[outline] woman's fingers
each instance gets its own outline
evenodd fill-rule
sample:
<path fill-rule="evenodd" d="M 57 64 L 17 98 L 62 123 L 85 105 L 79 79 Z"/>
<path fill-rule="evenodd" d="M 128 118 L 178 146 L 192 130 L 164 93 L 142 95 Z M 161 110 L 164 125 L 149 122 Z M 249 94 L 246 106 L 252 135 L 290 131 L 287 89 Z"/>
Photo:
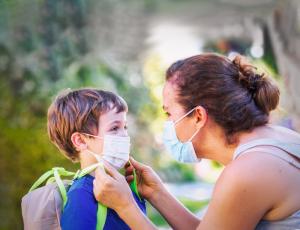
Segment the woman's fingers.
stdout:
<path fill-rule="evenodd" d="M 103 162 L 105 169 L 106 173 L 107 173 L 112 177 L 117 180 L 122 178 L 122 176 L 114 167 L 110 165 L 107 161 L 103 160 Z"/>
<path fill-rule="evenodd" d="M 130 162 L 133 166 L 133 167 L 138 170 L 142 170 L 147 166 L 137 161 L 132 157 L 130 157 Z"/>
<path fill-rule="evenodd" d="M 107 175 L 103 169 L 104 168 L 97 168 L 95 171 L 95 179 L 93 181 L 93 190 L 96 200 L 99 201 L 102 196 L 102 191 L 104 183 L 102 182 L 107 181 L 114 180 L 108 175 Z"/>
<path fill-rule="evenodd" d="M 125 165 L 124 168 L 126 169 L 131 166 L 131 164 L 129 160 Z"/>
<path fill-rule="evenodd" d="M 95 177 L 100 179 L 97 179 L 100 181 L 104 181 L 108 176 L 104 170 L 103 168 L 99 167 L 95 170 Z"/>
<path fill-rule="evenodd" d="M 126 181 L 129 183 L 133 181 L 134 180 L 134 176 L 132 175 L 128 175 L 130 176 L 126 176 Z"/>
<path fill-rule="evenodd" d="M 131 166 L 127 168 L 126 167 L 125 176 L 132 175 L 133 174 L 133 170 L 134 170 L 133 166 Z"/>

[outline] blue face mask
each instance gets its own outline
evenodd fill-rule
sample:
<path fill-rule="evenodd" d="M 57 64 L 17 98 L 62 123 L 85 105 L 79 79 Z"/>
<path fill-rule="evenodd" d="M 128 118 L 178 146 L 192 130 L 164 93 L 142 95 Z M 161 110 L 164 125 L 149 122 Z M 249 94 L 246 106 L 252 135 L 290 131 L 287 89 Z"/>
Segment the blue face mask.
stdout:
<path fill-rule="evenodd" d="M 195 108 L 191 110 L 176 121 L 175 122 L 171 121 L 166 121 L 164 125 L 163 137 L 163 141 L 166 148 L 175 159 L 180 162 L 185 163 L 193 163 L 200 162 L 201 159 L 198 159 L 195 152 L 192 142 L 191 143 L 192 140 L 198 132 L 199 130 L 196 131 L 187 142 L 182 143 L 178 138 L 176 134 L 176 132 L 175 125 L 188 115 L 194 111 L 196 107 Z"/>

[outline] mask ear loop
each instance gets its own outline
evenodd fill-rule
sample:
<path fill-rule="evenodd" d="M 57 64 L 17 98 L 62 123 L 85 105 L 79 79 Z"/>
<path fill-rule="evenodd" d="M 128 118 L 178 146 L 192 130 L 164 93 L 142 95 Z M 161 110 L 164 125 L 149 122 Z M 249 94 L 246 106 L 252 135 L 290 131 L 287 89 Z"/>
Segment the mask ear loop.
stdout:
<path fill-rule="evenodd" d="M 194 111 L 198 106 L 195 107 L 182 116 L 173 123 L 176 124 L 178 123 L 183 119 Z"/>
<path fill-rule="evenodd" d="M 176 121 L 173 123 L 176 124 L 179 122 L 194 111 L 198 106 L 195 107 L 181 117 Z M 202 128 L 200 128 L 190 137 L 192 138 L 189 138 L 187 142 L 191 141 L 196 135 L 200 130 Z"/>
<path fill-rule="evenodd" d="M 192 141 L 192 140 L 197 134 L 200 130 L 202 128 L 199 128 L 192 136 L 188 141 Z M 198 106 L 197 106 L 193 109 L 195 110 Z"/>
<path fill-rule="evenodd" d="M 200 130 L 202 128 L 200 128 L 196 131 L 195 132 L 192 136 L 192 137 L 188 139 L 188 142 L 192 141 L 192 140 Z"/>
<path fill-rule="evenodd" d="M 93 155 L 96 159 L 98 162 L 102 162 L 102 160 L 100 156 L 93 152 L 88 149 L 86 149 L 86 151 Z M 85 133 L 81 133 L 85 135 L 94 137 L 100 139 L 105 139 L 102 137 L 90 134 Z"/>
<path fill-rule="evenodd" d="M 86 150 L 86 151 L 94 156 L 98 162 L 102 162 L 102 160 L 100 156 L 99 156 L 95 153 L 87 149 Z"/>
<path fill-rule="evenodd" d="M 99 139 L 103 139 L 103 137 L 99 136 L 86 133 L 80 133 L 88 136 L 91 136 Z"/>

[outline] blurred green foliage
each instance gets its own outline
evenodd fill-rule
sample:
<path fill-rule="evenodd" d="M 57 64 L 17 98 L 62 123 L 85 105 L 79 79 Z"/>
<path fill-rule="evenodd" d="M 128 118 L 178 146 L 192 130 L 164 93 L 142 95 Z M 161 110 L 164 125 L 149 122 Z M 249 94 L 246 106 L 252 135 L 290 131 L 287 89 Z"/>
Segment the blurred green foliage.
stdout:
<path fill-rule="evenodd" d="M 22 2 L 18 1 L 0 1 L 0 129 L 0 144 L 1 148 L 0 159 L 0 229 L 22 229 L 21 211 L 20 206 L 22 197 L 28 190 L 32 184 L 42 173 L 55 166 L 62 166 L 70 170 L 75 170 L 80 165 L 74 165 L 64 158 L 54 146 L 48 141 L 46 126 L 46 120 L 47 108 L 54 96 L 61 90 L 65 88 L 92 87 L 104 88 L 118 93 L 128 101 L 130 113 L 133 118 L 133 123 L 137 126 L 138 133 L 141 137 L 149 136 L 147 129 L 147 121 L 132 114 L 138 114 L 140 110 L 146 107 L 149 115 L 154 114 L 158 106 L 150 102 L 147 89 L 141 80 L 140 84 L 133 84 L 130 80 L 132 73 L 126 65 L 115 65 L 101 57 L 96 59 L 92 54 L 96 45 L 93 41 L 88 25 L 92 10 L 97 1 L 73 0 L 60 1 L 56 0 L 40 1 L 31 0 Z M 159 155 L 150 143 L 145 154 L 153 153 Z M 140 143 L 134 142 L 134 154 L 139 155 Z M 113 7 L 113 2 L 101 1 L 109 7 Z M 148 143 L 154 141 L 148 137 Z M 146 0 L 145 7 L 150 7 Z M 135 77 L 141 79 L 140 75 Z"/>
<path fill-rule="evenodd" d="M 160 167 L 160 168 L 159 172 L 161 177 L 166 181 L 173 183 L 185 182 L 189 182 L 196 181 L 196 179 L 197 179 L 192 165 L 188 164 L 183 164 L 173 160 L 168 163 Z"/>

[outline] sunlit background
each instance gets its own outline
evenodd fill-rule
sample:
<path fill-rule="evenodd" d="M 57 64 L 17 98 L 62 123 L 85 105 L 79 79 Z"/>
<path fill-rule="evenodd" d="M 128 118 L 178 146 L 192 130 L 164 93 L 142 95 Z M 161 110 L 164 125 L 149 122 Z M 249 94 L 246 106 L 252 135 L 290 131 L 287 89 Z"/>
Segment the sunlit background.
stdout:
<path fill-rule="evenodd" d="M 133 142 L 132 154 L 137 159 L 150 165 L 159 173 L 169 190 L 175 195 L 191 210 L 199 216 L 203 214 L 215 181 L 223 167 L 217 163 L 204 160 L 196 165 L 185 165 L 174 162 L 162 146 L 161 135 L 163 122 L 165 118 L 162 109 L 162 90 L 166 69 L 173 61 L 204 52 L 216 52 L 232 57 L 237 53 L 248 56 L 261 70 L 269 73 L 279 84 L 282 94 L 280 108 L 272 114 L 272 122 L 300 131 L 300 40 L 300 1 L 296 0 L 174 0 L 131 0 L 127 1 L 115 0 L 0 0 L 0 199 L 0 229 L 22 229 L 22 222 L 20 206 L 21 197 L 26 193 L 32 184 L 42 173 L 55 166 L 62 166 L 69 170 L 76 170 L 80 166 L 69 163 L 48 140 L 46 129 L 46 118 L 47 108 L 51 101 L 60 90 L 67 88 L 72 89 L 89 86 L 113 91 L 125 98 L 129 106 L 129 129 Z M 148 213 L 153 222 L 162 229 L 169 227 L 158 213 L 149 206 Z"/>

